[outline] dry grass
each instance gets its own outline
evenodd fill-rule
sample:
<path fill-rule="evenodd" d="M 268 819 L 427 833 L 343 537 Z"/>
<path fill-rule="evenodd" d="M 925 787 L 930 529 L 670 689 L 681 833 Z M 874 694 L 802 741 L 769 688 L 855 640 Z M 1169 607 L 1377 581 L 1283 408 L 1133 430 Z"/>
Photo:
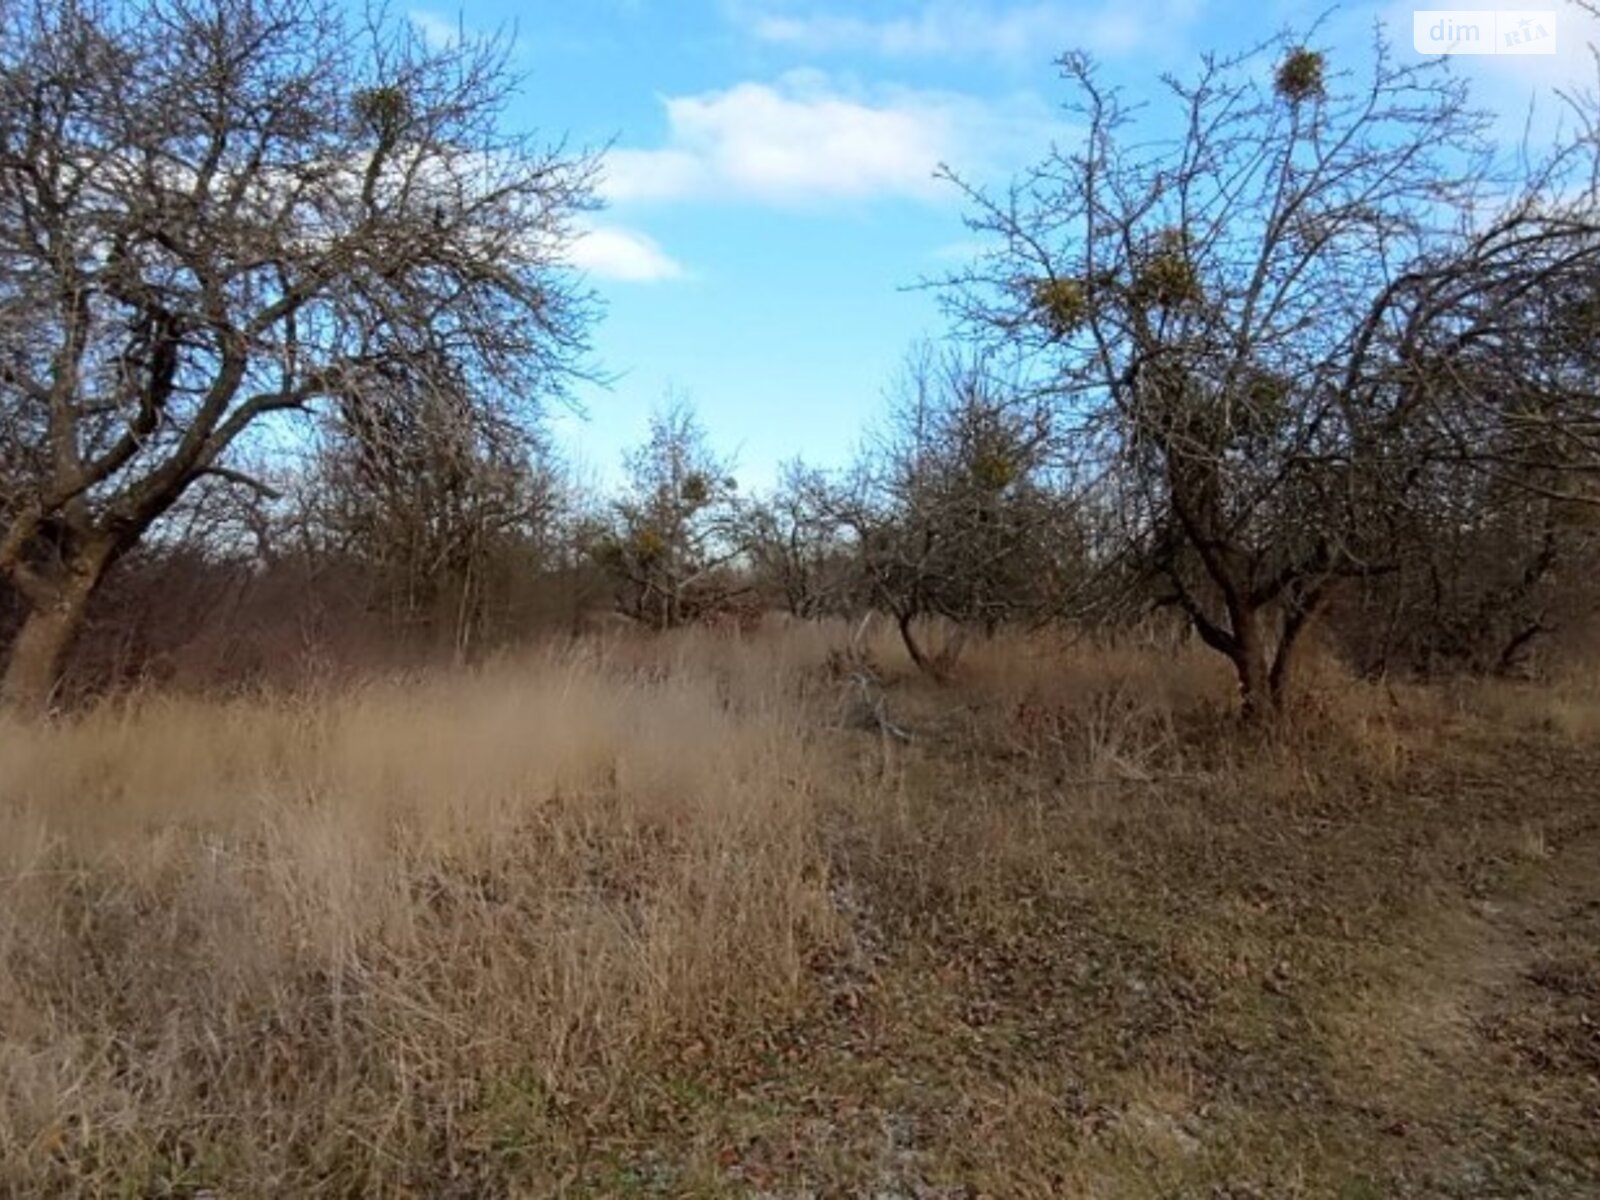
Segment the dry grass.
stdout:
<path fill-rule="evenodd" d="M 1600 897 L 1592 697 L 1582 684 L 1437 690 L 1358 684 L 1321 659 L 1296 729 L 1244 738 L 1233 722 L 1228 674 L 1200 648 L 1003 637 L 974 647 L 955 686 L 918 681 L 886 629 L 869 638 L 891 715 L 914 734 L 909 745 L 843 727 L 825 659 L 844 631 L 808 626 L 735 641 L 704 636 L 591 643 L 461 676 L 394 680 L 346 693 L 208 704 L 154 696 L 110 705 L 57 728 L 0 731 L 0 1192 L 76 1194 L 221 1194 L 1150 1197 L 1586 1196 L 1600 1193 L 1593 1120 L 1600 1111 Z"/>
<path fill-rule="evenodd" d="M 563 1106 L 595 1105 L 624 1083 L 630 1063 L 672 1031 L 783 1003 L 831 923 L 815 832 L 817 769 L 783 679 L 752 687 L 683 667 L 646 672 L 578 652 L 461 679 L 376 685 L 348 695 L 211 704 L 155 698 L 109 706 L 67 726 L 0 732 L 0 1152 L 0 1179 L 14 1189 L 47 1181 L 65 1190 L 166 1189 L 223 1177 L 273 1195 L 321 1185 L 345 1192 L 458 1177 L 465 1192 L 516 1167 L 533 1180 L 564 1164 Z"/>
<path fill-rule="evenodd" d="M 1592 744 L 1600 740 L 1600 674 L 1590 667 L 1572 669 L 1552 680 L 1537 683 L 1504 681 L 1478 682 L 1466 688 L 1453 688 L 1451 698 L 1461 711 L 1475 715 L 1507 728 L 1549 732 L 1575 745 Z"/>

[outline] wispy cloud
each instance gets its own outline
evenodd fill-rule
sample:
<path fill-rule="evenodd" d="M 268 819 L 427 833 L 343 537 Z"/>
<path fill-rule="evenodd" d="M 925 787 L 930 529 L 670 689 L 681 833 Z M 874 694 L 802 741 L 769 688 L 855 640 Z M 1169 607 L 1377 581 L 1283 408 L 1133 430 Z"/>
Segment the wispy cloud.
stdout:
<path fill-rule="evenodd" d="M 680 278 L 686 275 L 683 266 L 663 250 L 654 240 L 639 232 L 617 226 L 597 225 L 583 231 L 571 249 L 571 257 L 575 265 L 597 277 L 621 282 L 650 283 Z"/>
<path fill-rule="evenodd" d="M 450 17 L 427 9 L 414 9 L 407 12 L 407 18 L 428 45 L 439 50 L 448 49 L 460 43 L 465 33 L 460 17 Z"/>
<path fill-rule="evenodd" d="M 1058 115 L 1038 99 L 1024 96 L 989 102 L 954 93 L 887 87 L 867 91 L 843 88 L 821 72 L 793 72 L 772 83 L 745 82 L 725 90 L 666 99 L 669 134 L 665 146 L 653 149 L 619 149 L 608 155 L 603 191 L 610 200 L 738 199 L 777 204 L 798 204 L 888 196 L 928 200 L 949 194 L 932 176 L 941 162 L 977 173 L 1012 167 L 1036 156 L 1060 126 Z"/>
<path fill-rule="evenodd" d="M 935 56 L 950 57 L 1049 58 L 1070 48 L 1083 48 L 1116 55 L 1170 40 L 1199 13 L 1200 0 L 1106 0 L 1094 5 L 1043 2 L 1012 4 L 927 0 L 902 7 L 898 14 L 874 17 L 846 11 L 805 10 L 743 0 L 734 9 L 736 17 L 759 40 L 814 52 L 859 52 L 891 57 Z"/>
<path fill-rule="evenodd" d="M 972 238 L 942 244 L 935 247 L 929 252 L 929 258 L 941 262 L 969 262 L 995 249 L 994 243 Z"/>

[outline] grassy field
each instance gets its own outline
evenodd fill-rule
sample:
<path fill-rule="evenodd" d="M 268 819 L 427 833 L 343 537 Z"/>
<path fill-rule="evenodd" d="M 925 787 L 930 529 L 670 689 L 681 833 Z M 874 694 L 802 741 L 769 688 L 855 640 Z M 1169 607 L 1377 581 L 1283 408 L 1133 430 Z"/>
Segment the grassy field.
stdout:
<path fill-rule="evenodd" d="M 1200 1197 L 1596 1197 L 1600 1188 L 1600 690 L 1582 681 L 1419 688 L 1356 683 L 1320 666 L 1295 731 L 1244 736 L 1232 716 L 1228 676 L 1198 648 L 1071 646 L 1041 638 L 977 644 L 953 685 L 920 682 L 886 641 L 875 648 L 886 710 L 912 741 L 853 726 L 851 685 L 828 658 L 839 632 L 815 627 L 734 640 L 703 634 L 569 646 L 455 675 L 389 679 L 323 695 L 123 699 L 49 728 L 0 728 L 0 1194 L 212 1196 Z"/>

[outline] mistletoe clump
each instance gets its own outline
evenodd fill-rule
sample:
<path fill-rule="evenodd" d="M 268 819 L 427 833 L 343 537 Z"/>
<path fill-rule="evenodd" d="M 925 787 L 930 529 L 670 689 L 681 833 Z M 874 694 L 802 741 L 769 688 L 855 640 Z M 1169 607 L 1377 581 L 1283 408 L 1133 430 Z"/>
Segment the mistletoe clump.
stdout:
<path fill-rule="evenodd" d="M 1323 54 L 1303 47 L 1294 47 L 1278 66 L 1275 77 L 1275 90 L 1280 96 L 1294 105 L 1310 99 L 1320 99 L 1324 94 L 1324 70 L 1325 62 Z"/>

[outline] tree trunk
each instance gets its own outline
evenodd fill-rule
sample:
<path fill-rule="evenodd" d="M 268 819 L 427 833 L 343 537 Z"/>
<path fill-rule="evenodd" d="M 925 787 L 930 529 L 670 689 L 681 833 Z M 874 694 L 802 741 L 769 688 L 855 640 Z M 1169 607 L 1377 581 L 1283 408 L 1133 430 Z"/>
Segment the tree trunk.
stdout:
<path fill-rule="evenodd" d="M 1281 710 L 1286 706 L 1295 685 L 1299 658 L 1298 648 L 1301 643 L 1298 632 L 1304 627 L 1290 624 L 1286 629 L 1273 660 L 1270 676 L 1270 698 L 1274 710 Z"/>
<path fill-rule="evenodd" d="M 0 707 L 31 718 L 46 713 L 55 694 L 64 657 L 81 629 L 90 597 L 101 578 L 111 556 L 105 547 L 83 552 L 69 567 L 66 577 L 42 603 L 32 603 L 10 650 L 0 688 Z"/>
<path fill-rule="evenodd" d="M 47 710 L 56 688 L 63 658 L 81 626 L 87 599 L 86 591 L 80 600 L 66 594 L 56 602 L 29 612 L 11 648 L 3 680 L 0 684 L 0 706 L 25 716 L 38 716 Z"/>
<path fill-rule="evenodd" d="M 960 625 L 931 653 L 918 641 L 914 627 L 915 616 L 907 614 L 897 614 L 897 624 L 903 642 L 915 666 L 923 673 L 941 683 L 947 681 L 954 669 L 964 646 L 967 634 L 965 627 Z"/>
<path fill-rule="evenodd" d="M 1305 642 L 1305 634 L 1323 607 L 1326 591 L 1325 586 L 1317 586 L 1286 613 L 1283 629 L 1273 661 L 1270 676 L 1270 691 L 1274 710 L 1282 711 L 1292 697 Z"/>
<path fill-rule="evenodd" d="M 921 671 L 927 673 L 931 672 L 931 666 L 915 636 L 913 628 L 913 615 L 906 613 L 896 613 L 898 631 L 904 645 L 915 666 Z"/>
<path fill-rule="evenodd" d="M 1235 613 L 1233 617 L 1233 659 L 1240 687 L 1242 716 L 1247 723 L 1256 724 L 1270 719 L 1276 709 L 1271 667 L 1260 612 L 1254 609 Z"/>

